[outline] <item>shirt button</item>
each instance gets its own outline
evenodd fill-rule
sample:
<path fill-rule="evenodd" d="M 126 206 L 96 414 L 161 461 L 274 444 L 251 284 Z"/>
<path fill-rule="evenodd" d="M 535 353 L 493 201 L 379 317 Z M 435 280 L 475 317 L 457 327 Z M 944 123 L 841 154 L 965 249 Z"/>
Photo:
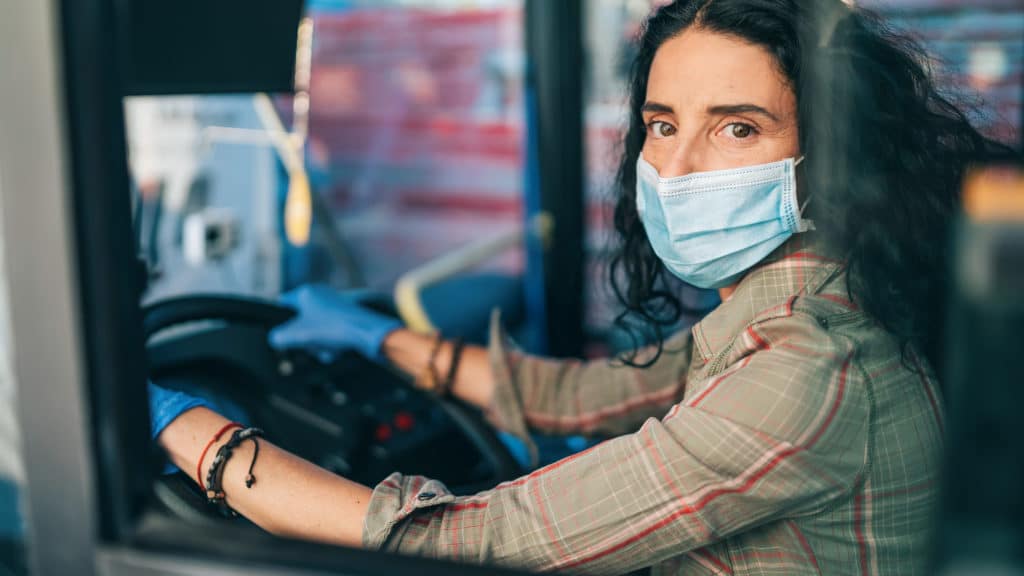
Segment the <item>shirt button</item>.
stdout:
<path fill-rule="evenodd" d="M 436 494 L 432 492 L 423 492 L 425 493 L 420 493 L 417 498 L 421 501 L 425 501 L 430 500 L 436 497 Z"/>

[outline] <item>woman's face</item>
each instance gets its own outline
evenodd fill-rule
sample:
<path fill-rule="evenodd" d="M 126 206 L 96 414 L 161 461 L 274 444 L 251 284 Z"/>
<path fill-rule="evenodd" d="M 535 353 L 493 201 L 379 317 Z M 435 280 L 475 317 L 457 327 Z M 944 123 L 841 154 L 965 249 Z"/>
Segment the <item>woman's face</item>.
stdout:
<path fill-rule="evenodd" d="M 656 53 L 649 74 L 646 101 L 642 111 L 647 132 L 642 155 L 665 178 L 700 172 L 774 162 L 800 156 L 795 95 L 773 57 L 762 48 L 723 34 L 692 28 L 664 43 Z"/>

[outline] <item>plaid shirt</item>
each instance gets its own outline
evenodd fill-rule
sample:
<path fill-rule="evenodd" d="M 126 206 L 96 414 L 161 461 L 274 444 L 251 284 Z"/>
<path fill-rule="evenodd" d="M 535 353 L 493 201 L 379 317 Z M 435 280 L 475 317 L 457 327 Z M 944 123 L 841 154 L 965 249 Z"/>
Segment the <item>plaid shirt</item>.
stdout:
<path fill-rule="evenodd" d="M 489 417 L 493 424 L 528 440 L 527 431 L 615 436 L 597 446 L 476 495 L 456 498 L 439 481 L 394 473 L 375 488 L 362 536 L 367 547 L 479 563 L 496 563 L 533 570 L 616 575 L 652 565 L 654 574 L 919 574 L 926 571 L 942 449 L 942 407 L 936 382 L 929 368 L 913 352 L 904 360 L 899 343 L 848 300 L 843 265 L 795 237 L 746 276 L 732 296 L 691 330 L 671 338 L 662 357 L 649 369 L 628 368 L 606 360 L 585 362 L 532 358 L 512 348 L 494 322 L 490 352 L 498 386 Z"/>

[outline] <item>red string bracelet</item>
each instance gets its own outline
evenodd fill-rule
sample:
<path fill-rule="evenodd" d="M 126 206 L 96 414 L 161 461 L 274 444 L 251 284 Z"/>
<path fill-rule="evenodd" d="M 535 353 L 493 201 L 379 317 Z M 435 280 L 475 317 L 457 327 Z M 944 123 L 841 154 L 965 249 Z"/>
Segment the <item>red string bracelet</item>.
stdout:
<path fill-rule="evenodd" d="M 219 440 L 226 431 L 233 428 L 244 428 L 243 425 L 237 422 L 230 422 L 222 427 L 205 446 L 201 454 L 197 467 L 196 479 L 203 492 L 206 492 L 206 488 L 204 485 L 202 478 L 202 463 L 207 453 L 214 443 Z"/>

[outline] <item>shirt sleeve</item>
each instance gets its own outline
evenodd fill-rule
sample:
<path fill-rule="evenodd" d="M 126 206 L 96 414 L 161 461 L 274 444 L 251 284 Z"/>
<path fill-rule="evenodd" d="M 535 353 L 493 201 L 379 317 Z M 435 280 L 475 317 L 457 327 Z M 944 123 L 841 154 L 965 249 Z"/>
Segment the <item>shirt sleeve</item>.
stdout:
<path fill-rule="evenodd" d="M 419 477 L 394 474 L 375 489 L 364 529 L 366 547 L 472 562 L 504 564 L 534 570 L 563 570 L 571 573 L 621 574 L 677 556 L 775 519 L 816 513 L 855 488 L 865 468 L 870 410 L 850 341 L 827 334 L 812 320 L 789 317 L 751 326 L 759 346 L 717 376 L 704 382 L 660 419 L 649 418 L 636 432 L 613 439 L 486 492 L 455 498 L 442 484 Z"/>
<path fill-rule="evenodd" d="M 496 313 L 492 318 L 489 353 L 496 386 L 493 404 L 485 413 L 492 424 L 529 442 L 528 430 L 554 434 L 578 434 L 608 437 L 634 431 L 649 417 L 661 415 L 683 397 L 692 350 L 690 331 L 683 331 L 666 341 L 661 355 L 653 365 L 646 369 L 630 367 L 616 360 L 602 359 L 587 361 L 543 358 L 523 354 L 505 335 L 499 317 Z M 642 362 L 654 356 L 654 346 L 640 351 L 636 359 Z"/>

